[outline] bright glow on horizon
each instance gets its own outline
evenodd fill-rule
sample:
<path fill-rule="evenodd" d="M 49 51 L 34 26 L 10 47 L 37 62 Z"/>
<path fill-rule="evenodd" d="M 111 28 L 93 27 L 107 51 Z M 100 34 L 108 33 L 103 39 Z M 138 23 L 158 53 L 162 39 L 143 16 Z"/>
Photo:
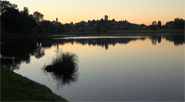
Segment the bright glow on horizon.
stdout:
<path fill-rule="evenodd" d="M 149 25 L 154 21 L 161 21 L 163 26 L 167 21 L 172 21 L 176 18 L 181 18 L 185 19 L 185 1 L 183 0 L 131 0 L 133 1 L 127 0 L 116 0 L 118 1 L 112 0 L 77 0 L 79 1 L 73 0 L 68 1 L 66 0 L 34 0 L 36 1 L 30 0 L 26 0 L 26 2 L 22 0 L 10 0 L 10 3 L 14 3 L 18 5 L 19 10 L 23 10 L 24 7 L 28 7 L 30 15 L 31 13 L 32 15 L 34 11 L 38 11 L 42 13 L 44 15 L 44 19 L 46 20 L 50 20 L 51 21 L 56 20 L 56 17 L 58 17 L 59 22 L 63 23 L 71 23 L 71 22 L 75 23 L 79 22 L 83 20 L 85 21 L 92 20 L 98 20 L 102 18 L 106 15 L 108 15 L 108 19 L 111 20 L 114 18 L 116 21 L 125 20 L 126 20 L 132 23 Z"/>

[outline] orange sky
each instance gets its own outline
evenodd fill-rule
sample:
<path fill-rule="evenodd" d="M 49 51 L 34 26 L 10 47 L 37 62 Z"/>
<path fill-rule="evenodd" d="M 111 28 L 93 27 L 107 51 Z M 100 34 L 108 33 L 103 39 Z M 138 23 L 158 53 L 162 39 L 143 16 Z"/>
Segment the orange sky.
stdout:
<path fill-rule="evenodd" d="M 79 22 L 83 20 L 86 21 L 95 19 L 96 20 L 103 18 L 104 18 L 104 15 L 108 15 L 108 19 L 111 20 L 114 18 L 117 21 L 122 20 L 126 20 L 132 23 L 142 24 L 143 23 L 147 25 L 149 25 L 154 21 L 162 21 L 162 25 L 169 21 L 175 20 L 173 19 L 176 18 L 181 18 L 185 19 L 185 1 L 183 0 L 131 0 L 79 0 L 69 0 L 71 1 L 63 0 L 25 0 L 27 1 L 19 0 L 10 0 L 11 3 L 14 3 L 18 5 L 19 10 L 23 10 L 23 7 L 27 7 L 32 15 L 34 11 L 38 11 L 44 14 L 44 19 L 52 21 L 56 19 L 57 16 L 60 23 L 68 23 L 72 22 L 74 23 Z"/>

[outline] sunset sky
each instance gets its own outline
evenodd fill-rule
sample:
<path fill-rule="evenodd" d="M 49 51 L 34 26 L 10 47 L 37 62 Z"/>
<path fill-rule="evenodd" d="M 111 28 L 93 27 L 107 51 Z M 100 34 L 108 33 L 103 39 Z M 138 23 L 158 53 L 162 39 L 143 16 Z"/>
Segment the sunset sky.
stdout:
<path fill-rule="evenodd" d="M 116 21 L 125 20 L 126 20 L 132 23 L 143 24 L 149 25 L 154 21 L 161 21 L 163 26 L 167 21 L 173 21 L 175 17 L 176 18 L 181 18 L 185 19 L 185 1 L 183 0 L 7 0 L 11 2 L 10 3 L 14 4 L 14 3 L 18 5 L 19 10 L 23 10 L 23 7 L 28 7 L 30 15 L 31 13 L 32 15 L 34 11 L 38 11 L 42 13 L 44 15 L 44 19 L 46 20 L 50 20 L 51 21 L 56 20 L 56 17 L 58 17 L 59 22 L 63 23 L 62 24 L 71 22 L 75 23 L 79 22 L 83 20 L 85 21 L 92 20 L 98 20 L 102 18 L 106 15 L 108 15 L 108 19 L 111 20 L 114 18 Z"/>

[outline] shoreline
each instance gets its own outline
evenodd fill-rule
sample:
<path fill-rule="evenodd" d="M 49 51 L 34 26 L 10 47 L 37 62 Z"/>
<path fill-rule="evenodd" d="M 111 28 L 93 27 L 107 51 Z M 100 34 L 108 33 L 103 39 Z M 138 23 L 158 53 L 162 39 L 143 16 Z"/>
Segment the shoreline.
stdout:
<path fill-rule="evenodd" d="M 67 100 L 58 95 L 55 94 L 46 86 L 36 82 L 12 71 L 2 67 L 3 66 L 0 66 L 1 72 L 1 101 L 63 101 L 67 102 Z"/>
<path fill-rule="evenodd" d="M 177 32 L 172 33 L 160 32 L 155 32 L 151 33 L 147 32 L 142 33 L 135 32 L 131 33 L 74 33 L 76 34 L 71 33 L 65 34 L 67 33 L 63 34 L 55 34 L 49 35 L 47 36 L 54 37 L 70 37 L 85 36 L 154 36 L 169 35 L 181 35 L 185 34 L 182 32 L 178 33 L 180 32 L 175 33 Z"/>
<path fill-rule="evenodd" d="M 124 35 L 128 36 L 132 35 L 131 36 L 137 35 L 135 36 L 141 36 L 139 35 L 143 36 L 158 35 L 167 35 L 171 34 L 169 35 L 180 34 L 184 34 L 185 32 L 185 30 L 181 30 L 167 29 L 160 29 L 156 31 L 150 30 L 112 30 L 105 32 L 74 32 L 58 33 L 40 33 L 24 34 L 17 34 L 11 33 L 5 34 L 1 34 L 1 38 L 8 37 L 12 38 L 27 37 L 39 37 L 56 36 L 114 36 L 116 35 L 120 36 L 118 35 L 124 36 Z"/>
<path fill-rule="evenodd" d="M 12 41 L 12 39 L 16 40 L 25 39 L 25 38 L 29 39 L 46 38 L 51 37 L 49 38 L 64 37 L 72 37 L 87 36 L 85 37 L 90 36 L 160 36 L 177 35 L 184 35 L 185 33 L 185 31 L 181 31 L 175 32 L 176 31 L 170 32 L 171 31 L 165 32 L 161 32 L 157 31 L 159 32 L 120 32 L 122 33 L 114 32 L 115 33 L 109 32 L 96 32 L 90 33 L 86 32 L 82 33 L 78 32 L 79 33 L 53 33 L 55 34 L 49 33 L 45 33 L 29 34 L 7 34 L 5 35 L 4 33 L 3 37 L 1 34 L 1 43 L 6 43 L 10 41 L 8 40 Z"/>

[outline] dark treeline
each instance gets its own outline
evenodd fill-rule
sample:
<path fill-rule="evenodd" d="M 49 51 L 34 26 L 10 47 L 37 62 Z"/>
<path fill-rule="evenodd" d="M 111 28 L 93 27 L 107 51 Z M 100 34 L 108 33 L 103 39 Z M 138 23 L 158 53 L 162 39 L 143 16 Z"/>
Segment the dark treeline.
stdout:
<path fill-rule="evenodd" d="M 104 20 L 103 18 L 99 20 L 88 20 L 88 22 L 82 21 L 75 24 L 74 25 L 72 21 L 70 24 L 65 24 L 66 31 L 69 32 L 107 32 L 109 30 L 144 30 L 151 29 L 155 31 L 158 29 L 179 29 L 183 30 L 184 28 L 184 24 L 185 20 L 177 18 L 174 19 L 174 21 L 171 21 L 173 22 L 169 24 L 168 22 L 164 25 L 163 26 L 161 21 L 155 22 L 157 21 L 153 21 L 151 25 L 148 26 L 144 24 L 136 24 L 128 22 L 127 20 L 115 21 L 115 19 L 109 20 L 107 15 L 106 14 Z"/>
<path fill-rule="evenodd" d="M 109 30 L 130 30 L 141 29 L 143 30 L 148 29 L 152 29 L 155 31 L 158 29 L 162 28 L 167 29 L 179 29 L 183 30 L 184 28 L 184 24 L 185 20 L 177 18 L 174 19 L 174 21 L 170 21 L 163 25 L 161 21 L 159 20 L 158 22 L 154 21 L 148 26 L 144 24 L 136 24 L 128 22 L 127 20 L 115 21 L 115 19 L 109 20 L 108 21 L 108 17 L 106 14 L 104 20 L 103 18 L 99 20 L 88 20 L 88 22 L 83 21 L 73 24 L 73 22 L 72 22 L 68 24 L 61 24 L 56 17 L 56 21 L 54 21 L 44 20 L 44 15 L 36 10 L 33 14 L 29 14 L 29 9 L 25 6 L 22 11 L 19 11 L 16 4 L 12 4 L 8 1 L 0 1 L 1 9 L 1 23 L 0 21 L 2 35 L 5 35 L 9 33 L 18 34 L 31 34 L 48 33 L 53 34 L 67 32 L 106 32 Z"/>
<path fill-rule="evenodd" d="M 36 21 L 34 20 L 33 15 L 29 15 L 28 12 L 29 12 L 27 8 L 24 8 L 24 11 L 19 12 L 17 8 L 17 5 L 16 4 L 12 4 L 7 1 L 0 1 L 1 5 L 1 22 L 2 34 L 13 33 L 17 33 L 21 34 L 26 33 L 32 33 L 36 27 L 37 25 Z"/>
<path fill-rule="evenodd" d="M 26 7 L 24 7 L 22 11 L 19 11 L 16 4 L 12 4 L 8 1 L 0 1 L 1 9 L 1 14 L 0 16 L 1 20 L 0 25 L 1 23 L 1 29 L 2 35 L 11 34 L 25 34 L 42 33 L 62 33 L 64 31 L 64 27 L 61 23 L 57 22 L 51 22 L 43 19 L 44 17 L 45 16 L 41 13 L 37 11 L 36 10 L 33 14 L 29 14 L 29 9 Z"/>
<path fill-rule="evenodd" d="M 174 21 L 170 21 L 165 24 L 164 27 L 164 28 L 175 29 L 179 29 L 184 30 L 185 28 L 184 23 L 185 25 L 185 20 L 179 18 L 175 18 Z"/>

